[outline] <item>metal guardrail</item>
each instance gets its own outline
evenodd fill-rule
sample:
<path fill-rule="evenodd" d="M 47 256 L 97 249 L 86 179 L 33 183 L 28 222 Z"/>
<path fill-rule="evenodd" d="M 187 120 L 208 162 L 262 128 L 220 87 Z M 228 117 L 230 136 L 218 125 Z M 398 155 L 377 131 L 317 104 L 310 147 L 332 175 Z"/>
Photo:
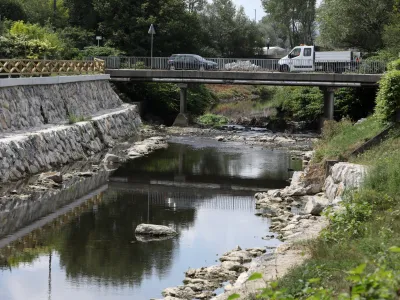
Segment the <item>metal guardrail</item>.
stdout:
<path fill-rule="evenodd" d="M 105 61 L 100 59 L 89 60 L 85 61 L 73 60 L 39 60 L 17 59 L 0 59 L 0 78 L 4 75 L 9 77 L 14 76 L 31 76 L 54 75 L 78 75 L 83 74 L 104 73 L 105 69 Z"/>
<path fill-rule="evenodd" d="M 222 71 L 238 71 L 261 72 L 313 72 L 336 73 L 371 74 L 383 74 L 386 70 L 387 61 L 369 61 L 367 60 L 358 62 L 354 61 L 316 61 L 313 66 L 313 61 L 308 59 L 300 60 L 290 59 L 284 60 L 274 59 L 254 59 L 232 58 L 206 58 L 206 61 L 172 61 L 167 57 L 101 57 L 105 62 L 105 69 L 131 69 L 138 70 L 143 69 L 166 70 L 179 70 Z"/>

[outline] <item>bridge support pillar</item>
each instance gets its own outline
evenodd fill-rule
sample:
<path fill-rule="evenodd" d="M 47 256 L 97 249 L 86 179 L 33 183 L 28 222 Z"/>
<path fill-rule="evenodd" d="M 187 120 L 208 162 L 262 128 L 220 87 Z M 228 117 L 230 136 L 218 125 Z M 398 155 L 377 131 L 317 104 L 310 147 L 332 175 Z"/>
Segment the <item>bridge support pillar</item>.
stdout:
<path fill-rule="evenodd" d="M 334 96 L 335 88 L 328 87 L 322 89 L 324 97 L 324 117 L 323 115 L 324 120 L 333 120 L 334 116 Z"/>
<path fill-rule="evenodd" d="M 187 111 L 187 94 L 188 84 L 177 84 L 180 89 L 180 112 L 176 118 L 174 122 L 173 126 L 185 127 L 189 125 L 189 117 Z"/>

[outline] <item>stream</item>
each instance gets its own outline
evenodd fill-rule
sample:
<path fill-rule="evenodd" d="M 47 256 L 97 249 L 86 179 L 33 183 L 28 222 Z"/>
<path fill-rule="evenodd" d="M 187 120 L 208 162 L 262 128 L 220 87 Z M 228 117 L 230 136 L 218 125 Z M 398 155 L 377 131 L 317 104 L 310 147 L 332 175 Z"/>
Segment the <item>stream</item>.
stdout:
<path fill-rule="evenodd" d="M 261 239 L 268 235 L 273 235 L 269 231 L 270 219 L 255 217 L 254 194 L 258 191 L 281 188 L 287 185 L 292 171 L 300 168 L 298 162 L 291 160 L 289 152 L 278 150 L 268 150 L 257 147 L 251 148 L 238 143 L 222 143 L 209 139 L 182 137 L 171 139 L 168 149 L 159 150 L 145 157 L 128 161 L 111 174 L 106 188 L 78 203 L 72 208 L 50 220 L 34 230 L 18 239 L 0 247 L 0 300 L 92 300 L 117 300 L 121 299 L 148 300 L 154 298 L 162 298 L 161 293 L 164 288 L 180 285 L 188 268 L 196 268 L 218 264 L 219 256 L 239 245 L 243 248 L 256 247 L 276 247 L 281 243 L 276 239 Z M 136 226 L 142 223 L 148 223 L 171 226 L 179 233 L 177 237 L 168 240 L 143 242 L 137 239 L 134 233 Z M 3 239 L 12 238 L 12 233 Z"/>

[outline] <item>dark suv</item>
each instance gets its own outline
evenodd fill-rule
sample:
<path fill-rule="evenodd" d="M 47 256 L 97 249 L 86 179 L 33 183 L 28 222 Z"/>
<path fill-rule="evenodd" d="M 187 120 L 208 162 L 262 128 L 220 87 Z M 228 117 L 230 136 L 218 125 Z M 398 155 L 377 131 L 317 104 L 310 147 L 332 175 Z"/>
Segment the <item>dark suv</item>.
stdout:
<path fill-rule="evenodd" d="M 188 54 L 173 54 L 168 61 L 168 68 L 171 70 L 198 70 L 202 71 L 207 70 L 214 70 L 218 69 L 218 64 L 214 62 L 209 61 L 198 55 Z"/>

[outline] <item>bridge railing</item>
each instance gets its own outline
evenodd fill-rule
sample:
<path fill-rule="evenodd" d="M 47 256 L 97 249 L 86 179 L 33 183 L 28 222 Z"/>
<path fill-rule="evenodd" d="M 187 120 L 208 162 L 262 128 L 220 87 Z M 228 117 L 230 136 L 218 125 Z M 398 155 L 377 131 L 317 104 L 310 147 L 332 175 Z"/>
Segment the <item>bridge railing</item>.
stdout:
<path fill-rule="evenodd" d="M 32 76 L 66 75 L 76 75 L 85 74 L 104 73 L 105 69 L 105 61 L 100 59 L 82 61 L 78 60 L 39 60 L 17 59 L 0 59 L 0 77 L 25 76 L 31 77 Z"/>
<path fill-rule="evenodd" d="M 106 69 L 131 69 L 138 70 L 143 69 L 166 70 L 181 70 L 238 71 L 261 72 L 310 72 L 345 73 L 368 74 L 383 74 L 386 70 L 387 61 L 371 61 L 367 60 L 361 61 L 317 61 L 313 63 L 310 59 L 299 60 L 259 59 L 227 58 L 208 58 L 204 61 L 184 60 L 173 59 L 166 57 L 101 57 L 105 62 Z"/>

